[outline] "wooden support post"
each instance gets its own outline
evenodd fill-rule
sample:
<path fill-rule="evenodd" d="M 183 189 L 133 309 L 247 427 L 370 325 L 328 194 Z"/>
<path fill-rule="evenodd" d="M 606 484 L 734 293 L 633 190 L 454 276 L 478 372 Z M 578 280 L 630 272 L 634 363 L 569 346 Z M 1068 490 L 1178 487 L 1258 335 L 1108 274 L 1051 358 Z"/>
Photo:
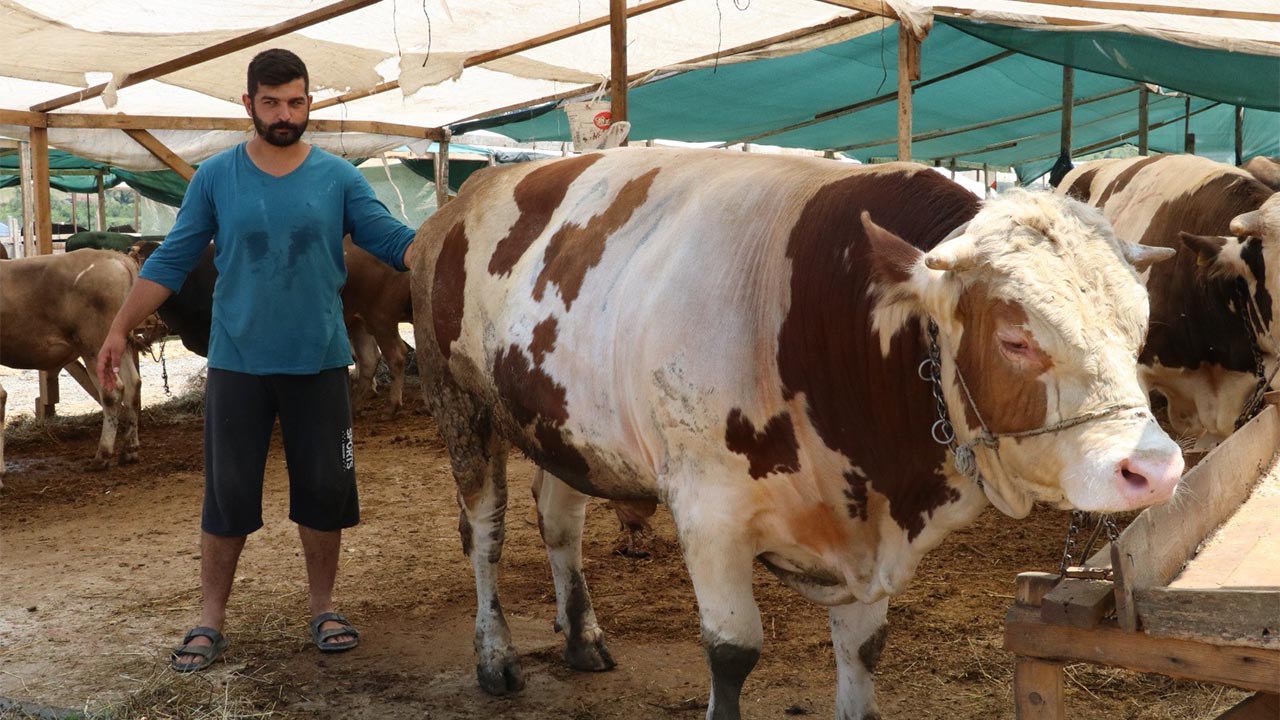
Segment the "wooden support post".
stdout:
<path fill-rule="evenodd" d="M 1139 112 L 1138 150 L 1140 155 L 1145 156 L 1149 154 L 1149 91 L 1145 84 L 1140 87 L 1139 96 L 1138 114 Z"/>
<path fill-rule="evenodd" d="M 35 414 L 37 420 L 43 421 L 56 415 L 56 405 L 60 399 L 58 377 L 59 371 L 39 371 L 38 379 L 39 385 L 39 396 L 36 401 Z"/>
<path fill-rule="evenodd" d="M 142 234 L 142 229 L 140 223 L 140 208 L 141 194 L 134 188 L 134 220 L 135 220 L 133 228 L 135 233 Z"/>
<path fill-rule="evenodd" d="M 1030 606 L 1040 606 L 1043 598 L 1048 593 L 1057 585 L 1061 578 L 1056 573 L 1038 572 L 1022 572 L 1015 579 L 1016 593 L 1015 597 L 1018 604 Z"/>
<path fill-rule="evenodd" d="M 33 193 L 35 208 L 35 233 L 38 243 L 38 254 L 46 255 L 53 253 L 51 212 L 48 131 L 45 127 L 31 127 L 30 132 L 30 142 L 32 158 L 32 169 Z"/>
<path fill-rule="evenodd" d="M 437 143 L 438 151 L 435 158 L 435 177 L 437 204 L 437 210 L 441 209 L 449 200 L 448 174 L 449 158 L 449 140 Z"/>
<path fill-rule="evenodd" d="M 1024 657 L 1017 657 L 1015 663 L 1014 684 L 1016 720 L 1064 720 L 1065 716 L 1063 664 Z"/>
<path fill-rule="evenodd" d="M 911 161 L 912 120 L 912 82 L 920 79 L 920 43 L 903 24 L 899 22 L 898 53 L 898 160 L 903 161 Z"/>
<path fill-rule="evenodd" d="M 627 79 L 627 23 L 626 0 L 610 0 L 611 75 L 611 89 L 610 93 L 612 122 L 628 121 Z"/>
<path fill-rule="evenodd" d="M 35 197 L 33 175 L 33 162 L 30 142 L 21 142 L 19 151 L 21 167 L 20 176 L 22 199 L 22 217 L 23 257 L 29 257 L 36 254 L 36 226 Z"/>
<path fill-rule="evenodd" d="M 107 232 L 106 206 L 105 193 L 105 184 L 103 175 L 103 171 L 99 171 L 97 178 L 98 214 L 99 231 L 103 232 Z"/>
<path fill-rule="evenodd" d="M 1183 152 L 1189 154 L 1193 154 L 1195 143 L 1194 137 L 1190 132 L 1189 125 L 1189 121 L 1191 114 L 1191 96 L 1186 96 L 1185 101 L 1184 128 L 1184 147 Z"/>
<path fill-rule="evenodd" d="M 146 130 L 128 129 L 124 130 L 133 140 L 144 147 L 147 151 L 185 179 L 190 182 L 195 173 L 195 169 Z"/>
<path fill-rule="evenodd" d="M 1235 163 L 1238 167 L 1244 163 L 1244 116 L 1245 108 L 1237 105 L 1235 115 Z"/>
<path fill-rule="evenodd" d="M 71 214 L 71 221 L 70 223 L 73 234 L 75 232 L 78 226 L 78 205 L 76 199 L 76 193 L 73 192 L 69 194 Z"/>
<path fill-rule="evenodd" d="M 1061 129 L 1060 142 L 1060 157 L 1070 159 L 1072 152 L 1072 140 L 1074 93 L 1074 68 L 1067 66 L 1063 66 L 1062 92 Z"/>

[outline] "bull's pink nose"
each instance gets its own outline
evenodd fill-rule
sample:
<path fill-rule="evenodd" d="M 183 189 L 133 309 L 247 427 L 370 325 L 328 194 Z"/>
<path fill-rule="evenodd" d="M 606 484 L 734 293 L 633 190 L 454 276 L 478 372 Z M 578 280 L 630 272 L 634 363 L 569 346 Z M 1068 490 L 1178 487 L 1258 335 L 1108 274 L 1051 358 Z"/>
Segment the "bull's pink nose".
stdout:
<path fill-rule="evenodd" d="M 1121 461 L 1117 469 L 1117 478 L 1123 495 L 1133 502 L 1134 508 L 1163 502 L 1171 496 L 1180 478 L 1184 468 L 1184 463 L 1180 454 L 1173 454 L 1166 457 L 1155 457 L 1133 456 Z"/>

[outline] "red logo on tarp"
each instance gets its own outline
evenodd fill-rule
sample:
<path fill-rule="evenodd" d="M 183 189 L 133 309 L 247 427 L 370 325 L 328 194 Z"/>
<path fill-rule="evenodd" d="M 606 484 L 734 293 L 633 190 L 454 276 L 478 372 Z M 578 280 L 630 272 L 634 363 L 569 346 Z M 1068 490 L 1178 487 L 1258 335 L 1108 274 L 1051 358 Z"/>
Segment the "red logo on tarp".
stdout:
<path fill-rule="evenodd" d="M 593 118 L 593 123 L 595 127 L 601 130 L 607 129 L 612 123 L 611 111 L 606 110 L 595 114 Z"/>

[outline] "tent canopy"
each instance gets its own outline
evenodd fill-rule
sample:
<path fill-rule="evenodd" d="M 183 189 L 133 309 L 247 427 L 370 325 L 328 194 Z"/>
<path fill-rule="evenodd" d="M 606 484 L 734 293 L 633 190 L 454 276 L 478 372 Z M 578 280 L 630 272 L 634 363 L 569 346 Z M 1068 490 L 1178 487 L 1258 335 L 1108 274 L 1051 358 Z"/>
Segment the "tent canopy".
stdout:
<path fill-rule="evenodd" d="M 651 83 L 632 90 L 632 139 L 731 140 L 768 132 L 761 142 L 827 148 L 861 145 L 894 135 L 892 101 L 784 133 L 792 125 L 894 92 L 896 31 L 883 20 L 855 12 L 861 8 L 898 15 L 917 32 L 934 25 L 922 49 L 925 81 L 1013 49 L 1018 53 L 921 89 L 915 98 L 916 133 L 929 133 L 1026 114 L 1060 103 L 1061 61 L 1078 68 L 1076 98 L 1088 99 L 1141 81 L 1195 95 L 1191 130 L 1221 127 L 1235 105 L 1245 105 L 1248 154 L 1274 152 L 1280 96 L 1280 11 L 1273 0 L 1160 0 L 1142 5 L 1114 0 L 1068 3 L 1061 0 L 952 0 L 944 6 L 896 0 L 651 1 L 627 4 L 636 15 L 628 21 L 628 70 Z M 55 110 L 51 115 L 115 114 L 240 118 L 245 65 L 253 53 L 270 46 L 292 47 L 309 63 L 316 100 L 348 99 L 312 112 L 316 120 L 376 120 L 420 127 L 442 127 L 492 115 L 500 108 L 536 107 L 549 95 L 590 95 L 611 70 L 607 25 L 475 65 L 488 52 L 608 15 L 608 0 L 384 0 L 155 79 L 116 89 L 128 74 L 324 7 L 315 0 L 188 0 L 0 0 L 7 52 L 0 56 L 0 106 L 19 111 L 81 88 L 112 81 L 105 94 Z M 1050 113 L 919 143 L 919 155 L 1032 166 L 1053 149 L 1056 113 Z M 136 170 L 163 167 L 119 130 L 50 126 L 50 143 L 79 155 Z M 1088 103 L 1077 110 L 1077 146 L 1083 147 L 1136 128 L 1136 91 Z M 245 138 L 244 130 L 157 130 L 154 135 L 189 162 L 197 162 Z M 312 132 L 312 141 L 348 157 L 365 157 L 405 144 L 405 138 L 366 132 Z M 565 138 L 552 115 L 503 128 L 519 138 Z M 1180 100 L 1153 95 L 1151 122 L 1173 121 Z M 1153 133 L 1153 147 L 1179 150 L 1181 142 L 1156 146 L 1156 137 L 1181 138 L 1172 122 Z M 850 150 L 856 158 L 889 155 L 886 144 Z M 0 124 L 0 133 L 22 137 L 26 127 Z"/>

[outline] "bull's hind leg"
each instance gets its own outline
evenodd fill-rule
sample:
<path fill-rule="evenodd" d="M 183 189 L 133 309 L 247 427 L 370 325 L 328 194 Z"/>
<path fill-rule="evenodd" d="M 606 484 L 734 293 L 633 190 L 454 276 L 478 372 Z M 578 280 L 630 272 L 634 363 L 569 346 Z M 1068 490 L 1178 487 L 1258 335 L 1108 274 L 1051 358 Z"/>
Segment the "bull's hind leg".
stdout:
<path fill-rule="evenodd" d="M 104 470 L 108 468 L 113 455 L 118 431 L 123 386 L 129 364 L 127 351 L 121 357 L 118 382 L 113 390 L 109 392 L 99 386 L 95 378 L 93 384 L 98 387 L 100 404 L 102 409 L 103 425 L 98 447 L 94 457 L 89 464 L 91 470 Z"/>
<path fill-rule="evenodd" d="M 586 671 L 600 671 L 612 669 L 615 664 L 605 644 L 603 631 L 599 628 L 582 568 L 581 542 L 587 497 L 555 477 L 538 470 L 533 485 L 538 514 L 539 529 L 549 556 L 557 598 L 556 632 L 564 632 L 566 639 L 565 660 L 571 668 Z"/>
<path fill-rule="evenodd" d="M 837 666 L 838 679 L 835 718 L 839 720 L 872 720 L 880 717 L 875 699 L 873 674 L 885 642 L 887 631 L 886 618 L 888 598 L 872 603 L 855 603 L 829 607 L 829 618 Z"/>
<path fill-rule="evenodd" d="M 358 414 L 362 411 L 370 396 L 374 391 L 374 381 L 379 355 L 376 339 L 369 333 L 363 320 L 358 317 L 348 322 L 349 337 L 356 362 L 356 377 L 352 400 L 353 410 Z"/>
<path fill-rule="evenodd" d="M 445 380 L 436 398 L 430 399 L 434 416 L 450 453 L 460 508 L 459 527 L 464 551 L 471 560 L 475 577 L 478 607 L 476 617 L 475 646 L 477 653 L 477 678 L 483 690 L 495 695 L 503 695 L 521 690 L 525 682 L 498 597 L 498 572 L 505 532 L 504 518 L 507 498 L 505 469 L 507 445 L 497 434 L 487 410 L 479 401 L 463 392 L 450 380 Z"/>
<path fill-rule="evenodd" d="M 742 513 L 735 512 L 732 498 L 718 496 L 713 487 L 698 486 L 705 479 L 700 478 L 684 483 L 663 483 L 674 489 L 666 499 L 671 508 L 698 603 L 703 644 L 711 670 L 712 688 L 707 720 L 736 720 L 740 718 L 740 697 L 743 684 L 760 657 L 763 640 L 761 617 L 752 592 L 753 565 L 755 552 Z"/>
<path fill-rule="evenodd" d="M 403 402 L 403 389 L 408 350 L 407 345 L 399 335 L 396 326 L 380 329 L 376 338 L 378 346 L 387 365 L 391 380 L 389 388 L 389 413 L 393 416 L 397 415 L 401 409 Z"/>
<path fill-rule="evenodd" d="M 3 488 L 3 479 L 5 472 L 4 449 L 4 422 L 7 399 L 7 393 L 1 384 L 0 386 L 0 488 Z"/>

